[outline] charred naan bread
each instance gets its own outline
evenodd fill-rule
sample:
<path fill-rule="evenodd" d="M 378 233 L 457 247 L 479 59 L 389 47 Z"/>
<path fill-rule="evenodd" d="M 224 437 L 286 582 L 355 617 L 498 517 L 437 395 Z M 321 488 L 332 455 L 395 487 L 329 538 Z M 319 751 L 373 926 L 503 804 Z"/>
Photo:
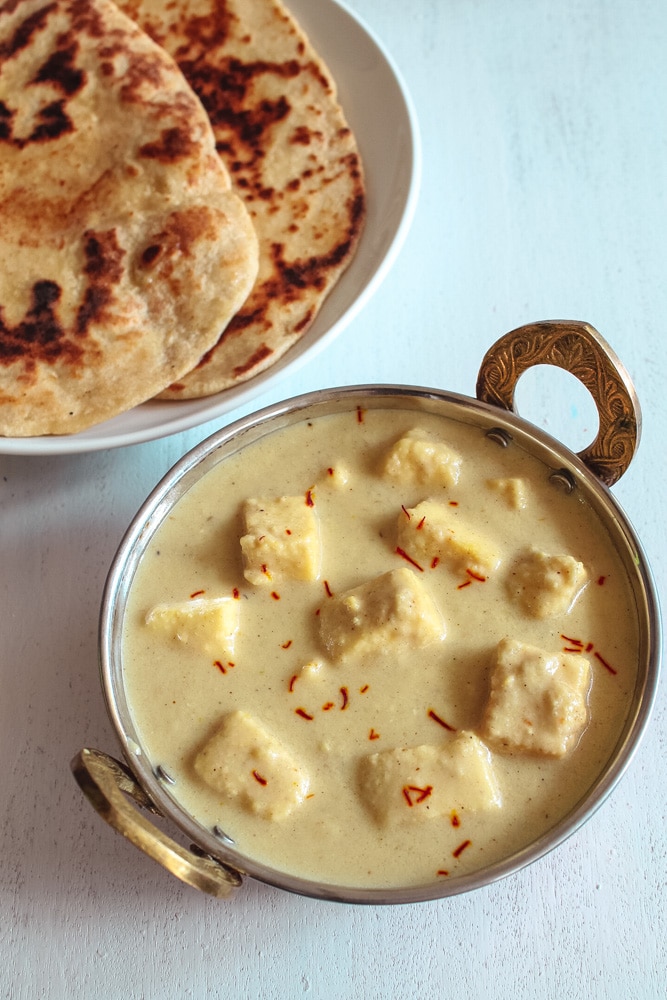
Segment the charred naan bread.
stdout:
<path fill-rule="evenodd" d="M 253 218 L 260 245 L 259 276 L 246 303 L 226 328 L 217 346 L 206 354 L 194 371 L 164 394 L 170 399 L 203 396 L 242 382 L 270 366 L 302 336 L 313 321 L 325 297 L 350 261 L 358 243 L 365 214 L 364 180 L 357 144 L 340 108 L 333 78 L 295 21 L 278 0 L 119 0 L 121 7 L 162 46 L 172 54 L 208 112 L 216 137 L 218 150 Z"/>
<path fill-rule="evenodd" d="M 0 5 L 0 400 L 0 434 L 15 436 L 68 433 L 81 430 L 151 397 L 194 366 L 245 300 L 257 274 L 257 243 L 252 223 L 218 156 L 207 115 L 173 60 L 108 0 L 8 0 Z"/>

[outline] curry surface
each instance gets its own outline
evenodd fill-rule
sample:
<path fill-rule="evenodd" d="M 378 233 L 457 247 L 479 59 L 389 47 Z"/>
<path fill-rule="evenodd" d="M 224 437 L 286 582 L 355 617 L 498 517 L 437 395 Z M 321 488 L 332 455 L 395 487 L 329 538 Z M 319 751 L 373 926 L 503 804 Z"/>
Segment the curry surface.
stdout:
<path fill-rule="evenodd" d="M 550 829 L 580 801 L 610 757 L 628 711 L 637 674 L 637 614 L 626 572 L 606 530 L 577 490 L 569 496 L 548 480 L 549 470 L 517 446 L 501 447 L 477 427 L 431 414 L 373 409 L 316 418 L 273 433 L 220 463 L 178 502 L 149 543 L 132 584 L 124 624 L 123 667 L 127 696 L 145 754 L 176 780 L 170 792 L 203 826 L 223 828 L 243 855 L 282 871 L 321 882 L 359 887 L 420 886 L 467 873 L 510 856 Z M 360 757 L 383 750 L 444 742 L 452 737 L 432 715 L 458 731 L 478 728 L 488 694 L 492 652 L 504 635 L 557 652 L 573 637 L 592 650 L 588 724 L 574 750 L 561 759 L 521 753 L 492 752 L 493 768 L 502 793 L 503 808 L 417 822 L 408 808 L 404 820 L 379 825 L 367 809 L 356 777 Z M 421 573 L 445 619 L 447 638 L 421 650 L 392 648 L 372 657 L 330 664 L 319 641 L 317 621 L 323 602 L 381 573 L 408 565 L 396 549 L 396 515 L 436 492 L 501 548 L 500 570 L 472 584 L 441 567 Z M 259 818 L 225 800 L 197 779 L 192 760 L 226 714 L 236 709 L 248 711 L 281 740 L 310 773 L 312 796 L 280 823 Z M 316 582 L 283 582 L 274 589 L 252 587 L 244 579 L 239 542 L 245 498 L 303 494 L 313 488 L 323 544 L 322 572 Z M 181 601 L 202 590 L 210 598 L 236 592 L 241 602 L 241 622 L 232 663 L 223 672 L 212 658 L 154 635 L 145 625 L 145 615 L 158 602 Z M 590 581 L 566 615 L 544 621 L 529 618 L 508 599 L 503 570 L 530 543 L 548 552 L 572 554 L 586 565 Z M 395 440 L 414 427 L 424 428 L 464 456 L 458 485 L 436 490 L 389 481 L 378 474 L 379 463 Z M 521 477 L 528 493 L 525 509 L 512 508 L 488 482 L 499 477 Z M 324 664 L 314 680 L 298 673 L 311 660 Z"/>

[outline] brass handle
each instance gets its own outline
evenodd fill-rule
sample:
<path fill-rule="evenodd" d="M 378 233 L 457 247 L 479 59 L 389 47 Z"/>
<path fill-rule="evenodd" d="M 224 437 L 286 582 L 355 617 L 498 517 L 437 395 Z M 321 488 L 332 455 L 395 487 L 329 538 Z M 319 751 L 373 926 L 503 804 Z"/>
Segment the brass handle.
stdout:
<path fill-rule="evenodd" d="M 514 394 L 517 381 L 526 370 L 535 365 L 548 364 L 563 368 L 578 378 L 591 393 L 598 410 L 599 428 L 596 440 L 578 455 L 607 487 L 617 482 L 627 469 L 638 446 L 641 429 L 641 411 L 634 387 L 626 370 L 612 349 L 592 326 L 580 321 L 542 321 L 517 328 L 499 339 L 486 353 L 479 371 L 477 383 L 477 399 L 514 411 Z"/>
<path fill-rule="evenodd" d="M 126 767 L 114 758 L 98 750 L 83 749 L 72 759 L 71 766 L 75 778 L 85 795 L 102 818 L 134 844 L 182 881 L 202 891 L 219 898 L 229 897 L 242 881 L 241 877 L 236 871 L 227 868 L 208 855 L 189 852 L 159 830 L 131 805 L 126 796 L 130 796 L 139 806 L 160 815 Z"/>

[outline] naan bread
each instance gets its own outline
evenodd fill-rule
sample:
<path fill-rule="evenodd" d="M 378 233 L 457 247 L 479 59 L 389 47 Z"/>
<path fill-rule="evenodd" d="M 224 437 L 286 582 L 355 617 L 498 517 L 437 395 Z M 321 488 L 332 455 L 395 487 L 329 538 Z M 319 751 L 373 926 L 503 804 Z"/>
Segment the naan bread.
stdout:
<path fill-rule="evenodd" d="M 211 119 L 219 152 L 251 214 L 259 237 L 260 262 L 258 279 L 245 305 L 228 325 L 216 347 L 205 355 L 195 371 L 162 394 L 173 399 L 207 395 L 251 378 L 275 362 L 307 331 L 325 298 L 350 261 L 358 244 L 365 212 L 364 180 L 356 142 L 340 107 L 331 75 L 296 22 L 277 0 L 122 0 L 119 5 L 175 57 L 186 78 L 200 97 Z"/>
<path fill-rule="evenodd" d="M 0 434 L 15 436 L 77 432 L 153 396 L 194 366 L 245 300 L 257 274 L 257 244 L 253 225 L 218 156 L 208 117 L 172 59 L 108 0 L 8 0 L 0 5 L 0 400 Z"/>

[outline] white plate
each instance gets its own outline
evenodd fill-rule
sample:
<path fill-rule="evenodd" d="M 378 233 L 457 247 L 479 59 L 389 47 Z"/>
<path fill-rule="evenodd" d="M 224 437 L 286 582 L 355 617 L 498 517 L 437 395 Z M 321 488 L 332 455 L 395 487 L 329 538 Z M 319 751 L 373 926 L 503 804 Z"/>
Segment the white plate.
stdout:
<path fill-rule="evenodd" d="M 388 272 L 402 246 L 416 206 L 421 164 L 418 125 L 409 95 L 391 59 L 378 40 L 358 18 L 334 0 L 286 0 L 289 7 L 328 66 L 337 83 L 340 101 L 357 139 L 364 164 L 368 198 L 366 223 L 355 258 L 325 301 L 313 325 L 299 343 L 269 369 L 245 383 L 202 399 L 178 401 L 150 401 L 75 435 L 25 438 L 0 438 L 0 453 L 35 455 L 79 453 L 144 442 L 187 430 L 243 405 L 312 358 L 339 334 L 371 298 Z"/>

